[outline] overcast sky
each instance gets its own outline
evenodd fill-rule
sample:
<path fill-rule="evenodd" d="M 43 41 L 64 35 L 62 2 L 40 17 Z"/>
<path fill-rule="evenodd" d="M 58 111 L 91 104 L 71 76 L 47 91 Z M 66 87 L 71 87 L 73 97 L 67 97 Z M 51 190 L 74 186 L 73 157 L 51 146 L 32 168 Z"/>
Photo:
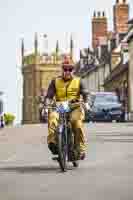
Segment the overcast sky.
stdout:
<path fill-rule="evenodd" d="M 25 48 L 27 52 L 33 48 L 34 34 L 36 31 L 39 37 L 40 49 L 42 52 L 44 49 L 43 34 L 48 34 L 48 50 L 50 51 L 55 48 L 56 41 L 58 38 L 60 48 L 64 51 L 68 49 L 69 45 L 69 38 L 72 33 L 74 41 L 75 49 L 75 57 L 79 57 L 78 56 L 79 49 L 91 45 L 91 21 L 93 14 L 94 10 L 99 11 L 105 11 L 108 18 L 108 24 L 109 30 L 113 30 L 113 25 L 112 21 L 113 17 L 113 6 L 116 0 L 92 0 L 94 1 L 86 0 L 29 0 L 0 0 L 0 53 L 1 57 L 0 64 L 0 91 L 2 90 L 4 93 L 3 98 L 5 102 L 5 112 L 10 112 L 14 113 L 17 117 L 17 122 L 21 121 L 21 112 L 22 90 L 22 80 L 20 63 L 20 56 L 21 38 L 23 37 L 25 41 Z M 133 0 L 128 0 L 130 7 L 130 18 L 133 17 Z"/>

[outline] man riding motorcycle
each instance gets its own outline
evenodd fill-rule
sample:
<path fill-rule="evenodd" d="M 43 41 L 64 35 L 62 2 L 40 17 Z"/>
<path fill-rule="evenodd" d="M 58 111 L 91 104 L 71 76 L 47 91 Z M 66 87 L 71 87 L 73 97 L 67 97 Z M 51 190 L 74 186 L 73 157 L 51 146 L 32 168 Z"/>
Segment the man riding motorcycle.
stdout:
<path fill-rule="evenodd" d="M 49 85 L 46 97 L 46 105 L 48 105 L 53 99 L 54 97 L 57 102 L 68 101 L 75 102 L 80 101 L 81 97 L 80 95 L 82 95 L 87 110 L 89 110 L 89 103 L 88 105 L 89 94 L 88 90 L 85 87 L 80 77 L 75 77 L 73 74 L 74 69 L 74 65 L 70 59 L 66 58 L 65 57 L 65 61 L 62 64 L 62 75 L 58 77 L 51 81 L 50 85 Z M 75 135 L 76 145 L 79 145 L 79 149 L 80 153 L 79 155 L 79 159 L 83 160 L 85 157 L 86 146 L 85 135 L 83 129 L 83 121 L 85 116 L 84 109 L 80 106 L 71 111 L 70 120 L 72 127 L 73 132 Z M 48 135 L 47 140 L 48 146 L 51 151 L 54 155 L 58 154 L 58 147 L 56 141 L 56 128 L 58 124 L 59 114 L 55 111 L 50 111 L 48 115 Z"/>

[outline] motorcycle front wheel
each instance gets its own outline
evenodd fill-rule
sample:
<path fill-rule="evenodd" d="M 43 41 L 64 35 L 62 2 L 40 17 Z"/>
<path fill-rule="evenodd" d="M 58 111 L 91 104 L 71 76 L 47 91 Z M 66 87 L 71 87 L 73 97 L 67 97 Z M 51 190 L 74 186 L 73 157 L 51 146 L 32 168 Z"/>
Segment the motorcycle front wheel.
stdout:
<path fill-rule="evenodd" d="M 66 143 L 64 134 L 60 133 L 58 135 L 58 149 L 59 163 L 60 167 L 62 172 L 64 172 L 68 169 L 66 167 L 67 155 L 67 144 Z"/>

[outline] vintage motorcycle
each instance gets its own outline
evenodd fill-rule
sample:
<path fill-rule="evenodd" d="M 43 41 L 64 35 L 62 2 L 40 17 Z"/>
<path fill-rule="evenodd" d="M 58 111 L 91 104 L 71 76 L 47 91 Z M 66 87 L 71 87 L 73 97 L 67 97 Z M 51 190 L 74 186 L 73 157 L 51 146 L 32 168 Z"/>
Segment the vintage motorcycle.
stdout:
<path fill-rule="evenodd" d="M 71 123 L 70 122 L 70 114 L 74 106 L 80 106 L 80 104 L 79 102 L 72 104 L 70 102 L 66 101 L 58 104 L 55 105 L 57 106 L 51 106 L 47 109 L 55 109 L 59 114 L 59 121 L 58 126 L 56 130 L 57 143 L 58 147 L 58 160 L 60 167 L 63 172 L 67 171 L 67 162 L 72 162 L 74 167 L 78 167 L 79 163 L 78 164 L 78 159 L 79 153 L 78 148 L 75 142 L 75 137 L 73 132 L 72 131 Z"/>

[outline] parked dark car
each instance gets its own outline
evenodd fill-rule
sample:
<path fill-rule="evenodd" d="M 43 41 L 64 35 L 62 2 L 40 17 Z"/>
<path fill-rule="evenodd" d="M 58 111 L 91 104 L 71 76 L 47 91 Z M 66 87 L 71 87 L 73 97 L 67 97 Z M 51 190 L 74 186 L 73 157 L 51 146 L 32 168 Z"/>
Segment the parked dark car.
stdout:
<path fill-rule="evenodd" d="M 102 121 L 106 121 L 110 122 L 114 120 L 118 122 L 124 121 L 124 111 L 121 103 L 120 103 L 116 94 L 112 92 L 99 92 L 95 93 L 92 93 L 91 96 L 91 111 L 87 112 L 86 115 L 86 121 Z"/>

